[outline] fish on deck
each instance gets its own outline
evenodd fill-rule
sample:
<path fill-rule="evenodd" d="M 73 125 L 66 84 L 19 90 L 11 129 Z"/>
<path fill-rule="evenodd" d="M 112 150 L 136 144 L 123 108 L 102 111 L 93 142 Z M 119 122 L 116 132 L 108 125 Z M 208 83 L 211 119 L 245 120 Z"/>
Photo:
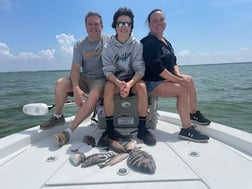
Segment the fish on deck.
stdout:
<path fill-rule="evenodd" d="M 96 146 L 96 142 L 94 137 L 89 135 L 85 135 L 83 138 L 83 142 L 87 144 L 88 145 L 92 145 L 90 146 L 94 147 Z"/>
<path fill-rule="evenodd" d="M 156 165 L 154 160 L 152 156 L 153 155 L 151 155 L 144 151 L 139 149 L 135 149 L 131 151 L 127 160 L 127 165 L 132 169 L 138 172 L 149 174 L 154 174 L 156 169 Z"/>
<path fill-rule="evenodd" d="M 110 152 L 98 153 L 93 154 L 86 157 L 83 161 L 81 167 L 83 168 L 87 167 L 101 163 L 102 163 L 109 160 L 110 159 L 115 156 L 115 153 L 111 151 Z"/>
<path fill-rule="evenodd" d="M 82 153 L 77 151 L 75 152 L 74 153 L 70 155 L 69 159 L 70 163 L 74 166 L 78 166 L 84 161 L 85 157 L 86 156 Z"/>

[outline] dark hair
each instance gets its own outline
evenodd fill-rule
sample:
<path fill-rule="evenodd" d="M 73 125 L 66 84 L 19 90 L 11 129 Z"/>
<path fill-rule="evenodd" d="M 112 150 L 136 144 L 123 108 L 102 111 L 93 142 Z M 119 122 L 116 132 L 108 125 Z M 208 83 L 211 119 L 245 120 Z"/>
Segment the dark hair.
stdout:
<path fill-rule="evenodd" d="M 149 24 L 150 22 L 150 18 L 153 13 L 158 11 L 162 12 L 162 10 L 160 9 L 155 9 L 151 11 L 148 15 L 147 20 Z"/>
<path fill-rule="evenodd" d="M 92 16 L 96 16 L 100 18 L 100 23 L 103 28 L 103 25 L 102 18 L 100 14 L 96 12 L 88 12 L 85 17 L 85 24 L 87 24 L 87 18 Z"/>
<path fill-rule="evenodd" d="M 119 16 L 124 16 L 122 15 L 129 16 L 131 20 L 131 29 L 133 29 L 134 25 L 134 15 L 131 9 L 125 7 L 123 8 L 119 8 L 115 13 L 113 17 L 112 28 L 116 28 L 116 23 Z"/>

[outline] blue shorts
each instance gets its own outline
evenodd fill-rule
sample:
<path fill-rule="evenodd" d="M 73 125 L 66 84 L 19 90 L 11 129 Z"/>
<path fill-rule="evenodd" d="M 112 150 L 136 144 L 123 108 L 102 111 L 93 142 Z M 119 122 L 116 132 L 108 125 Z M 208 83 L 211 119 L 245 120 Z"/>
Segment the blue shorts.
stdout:
<path fill-rule="evenodd" d="M 159 81 L 145 81 L 146 86 L 147 90 L 147 93 L 151 93 L 154 88 L 159 85 L 162 81 L 163 80 Z"/>

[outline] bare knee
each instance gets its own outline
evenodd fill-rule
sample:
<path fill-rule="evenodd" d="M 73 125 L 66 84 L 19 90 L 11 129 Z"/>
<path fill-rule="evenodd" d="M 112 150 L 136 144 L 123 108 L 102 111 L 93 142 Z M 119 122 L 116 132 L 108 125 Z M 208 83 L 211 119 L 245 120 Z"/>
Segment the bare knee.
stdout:
<path fill-rule="evenodd" d="M 110 96 L 114 96 L 116 89 L 116 85 L 113 83 L 109 81 L 107 81 L 104 88 L 104 97 L 107 96 L 107 97 Z"/>
<path fill-rule="evenodd" d="M 139 81 L 134 85 L 133 90 L 133 92 L 136 94 L 147 94 L 147 91 L 145 83 L 143 81 Z"/>
<path fill-rule="evenodd" d="M 95 100 L 96 101 L 100 99 L 102 95 L 102 91 L 101 91 L 97 89 L 92 89 L 94 90 L 91 90 L 88 96 L 88 98 L 91 98 Z"/>
<path fill-rule="evenodd" d="M 182 87 L 179 93 L 179 96 L 188 97 L 190 93 L 190 91 L 188 87 Z"/>
<path fill-rule="evenodd" d="M 55 89 L 56 91 L 67 92 L 72 91 L 70 90 L 71 88 L 71 83 L 69 79 L 63 78 L 61 78 L 57 80 L 55 85 Z"/>

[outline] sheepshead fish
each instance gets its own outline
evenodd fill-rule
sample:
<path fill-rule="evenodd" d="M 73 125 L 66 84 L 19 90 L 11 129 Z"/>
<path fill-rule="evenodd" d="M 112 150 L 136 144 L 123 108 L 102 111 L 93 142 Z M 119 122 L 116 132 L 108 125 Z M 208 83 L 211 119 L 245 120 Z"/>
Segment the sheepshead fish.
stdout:
<path fill-rule="evenodd" d="M 103 168 L 107 166 L 112 166 L 122 161 L 128 157 L 130 155 L 127 153 L 119 153 L 117 154 L 109 160 L 103 163 L 97 165 L 101 168 Z"/>
<path fill-rule="evenodd" d="M 127 165 L 132 169 L 138 172 L 149 174 L 154 174 L 156 167 L 155 162 L 152 156 L 153 155 L 151 155 L 144 151 L 139 149 L 136 149 L 131 151 L 127 160 Z"/>
<path fill-rule="evenodd" d="M 78 166 L 82 163 L 85 158 L 85 155 L 83 153 L 79 152 L 76 152 L 72 154 L 71 155 L 69 158 L 70 163 L 74 166 Z"/>
<path fill-rule="evenodd" d="M 81 167 L 83 168 L 87 167 L 101 163 L 102 163 L 109 160 L 110 159 L 115 156 L 115 153 L 113 152 L 107 152 L 103 153 L 97 153 L 87 156 L 82 163 Z"/>
<path fill-rule="evenodd" d="M 95 138 L 89 135 L 85 135 L 83 138 L 83 142 L 87 144 L 87 145 L 91 145 L 93 147 L 97 146 L 96 145 Z"/>

